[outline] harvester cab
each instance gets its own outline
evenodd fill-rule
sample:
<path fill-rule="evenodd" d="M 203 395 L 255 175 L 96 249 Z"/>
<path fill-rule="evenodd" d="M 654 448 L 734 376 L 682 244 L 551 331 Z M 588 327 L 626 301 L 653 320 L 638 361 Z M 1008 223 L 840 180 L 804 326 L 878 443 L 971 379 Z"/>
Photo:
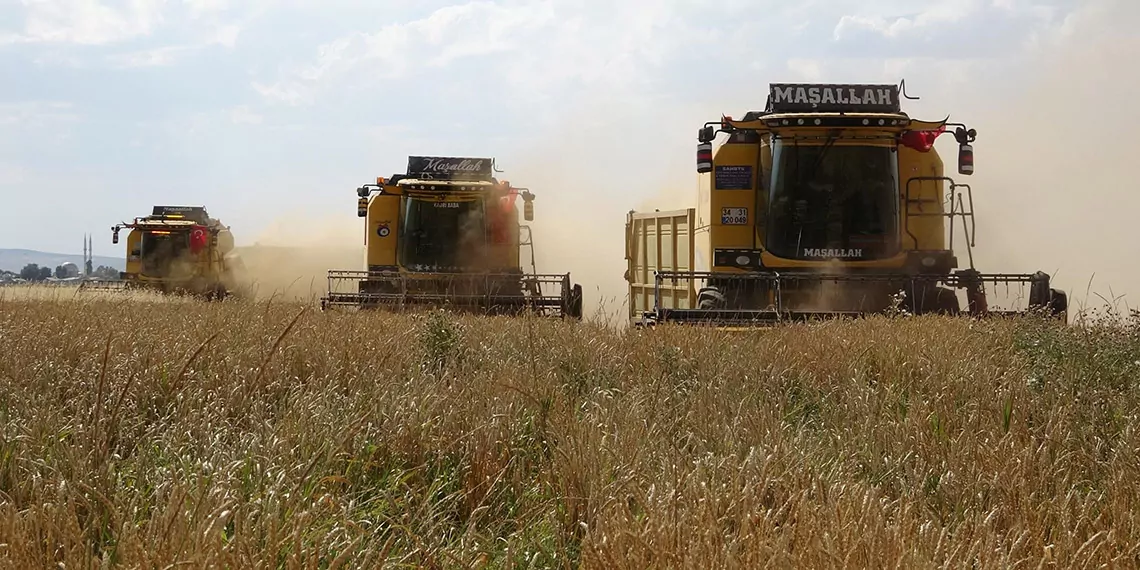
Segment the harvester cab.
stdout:
<path fill-rule="evenodd" d="M 974 268 L 975 228 L 971 187 L 946 175 L 934 141 L 951 128 L 959 145 L 958 174 L 972 175 L 975 129 L 946 120 L 931 122 L 912 119 L 900 108 L 901 85 L 771 84 L 766 109 L 707 123 L 698 131 L 697 170 L 701 179 L 699 209 L 627 215 L 627 256 L 633 323 L 684 322 L 751 326 L 783 321 L 905 310 L 913 314 L 933 313 L 958 314 L 964 309 L 958 293 L 963 292 L 966 312 L 973 315 L 1021 313 L 988 307 L 986 285 L 1029 285 L 1028 308 L 1067 318 L 1067 297 L 1051 286 L 1048 274 L 982 274 Z M 955 253 L 955 235 L 968 255 L 968 266 L 961 269 Z M 728 135 L 716 149 L 713 144 L 718 134 Z"/>
<path fill-rule="evenodd" d="M 240 263 L 233 253 L 234 241 L 229 228 L 210 216 L 203 206 L 154 206 L 150 215 L 112 226 L 112 243 L 119 244 L 121 230 L 129 230 L 126 240 L 126 271 L 121 272 L 119 280 L 91 280 L 84 282 L 83 288 L 89 290 L 122 290 L 145 289 L 169 293 L 186 293 L 214 299 L 224 298 L 232 291 L 234 284 L 234 267 Z"/>
<path fill-rule="evenodd" d="M 365 219 L 365 270 L 329 270 L 327 295 L 321 299 L 323 309 L 332 306 L 397 309 L 415 307 L 445 307 L 485 314 L 518 314 L 529 310 L 546 316 L 582 318 L 582 286 L 571 283 L 570 274 L 537 274 L 530 226 L 520 223 L 517 202 L 522 197 L 524 221 L 533 221 L 533 193 L 495 178 L 493 159 L 481 158 L 411 156 L 406 172 L 359 187 L 357 215 Z"/>

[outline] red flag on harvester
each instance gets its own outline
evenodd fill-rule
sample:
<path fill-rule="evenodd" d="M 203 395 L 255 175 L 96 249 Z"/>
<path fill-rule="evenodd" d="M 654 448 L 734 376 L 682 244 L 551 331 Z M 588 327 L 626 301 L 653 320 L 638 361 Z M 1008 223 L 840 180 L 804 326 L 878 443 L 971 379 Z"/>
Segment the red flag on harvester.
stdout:
<path fill-rule="evenodd" d="M 208 231 L 204 226 L 196 225 L 191 229 L 190 236 L 190 242 L 189 244 L 191 253 L 196 255 L 207 247 L 208 243 Z"/>
<path fill-rule="evenodd" d="M 946 131 L 945 125 L 941 125 L 938 129 L 934 130 L 914 131 L 908 131 L 903 134 L 900 140 L 901 144 L 921 152 L 928 152 L 933 146 L 937 138 Z"/>
<path fill-rule="evenodd" d="M 506 183 L 501 184 L 507 193 L 499 198 L 501 209 L 490 216 L 490 231 L 493 243 L 501 244 L 509 242 L 509 234 L 506 226 L 507 216 L 512 210 L 518 195 L 518 190 L 510 186 Z"/>

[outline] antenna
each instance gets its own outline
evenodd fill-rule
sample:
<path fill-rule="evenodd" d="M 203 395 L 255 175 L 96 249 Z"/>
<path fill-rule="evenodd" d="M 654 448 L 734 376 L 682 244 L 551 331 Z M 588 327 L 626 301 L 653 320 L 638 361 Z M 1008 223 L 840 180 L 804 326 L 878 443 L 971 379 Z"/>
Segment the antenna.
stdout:
<path fill-rule="evenodd" d="M 912 100 L 918 100 L 921 98 L 916 96 L 913 97 L 907 94 L 905 86 L 905 79 L 900 80 L 900 90 L 902 95 L 905 99 Z"/>

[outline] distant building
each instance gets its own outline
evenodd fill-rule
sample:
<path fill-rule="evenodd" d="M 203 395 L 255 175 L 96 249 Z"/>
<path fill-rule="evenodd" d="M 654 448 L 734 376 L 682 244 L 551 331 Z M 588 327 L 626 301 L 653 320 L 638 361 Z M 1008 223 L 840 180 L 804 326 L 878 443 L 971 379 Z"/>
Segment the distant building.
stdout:
<path fill-rule="evenodd" d="M 61 278 L 74 278 L 79 276 L 80 272 L 79 267 L 75 263 L 69 262 L 61 264 L 61 274 L 56 277 Z"/>

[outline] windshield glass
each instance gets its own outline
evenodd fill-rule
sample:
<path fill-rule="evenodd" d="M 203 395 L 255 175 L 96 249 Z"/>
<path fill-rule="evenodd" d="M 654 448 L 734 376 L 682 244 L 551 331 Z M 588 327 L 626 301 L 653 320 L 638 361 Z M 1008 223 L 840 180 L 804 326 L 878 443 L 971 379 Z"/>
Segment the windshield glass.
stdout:
<path fill-rule="evenodd" d="M 773 150 L 773 170 L 769 201 L 769 219 L 766 246 L 773 255 L 795 259 L 873 259 L 889 257 L 897 253 L 899 241 L 897 157 L 892 148 L 875 146 L 844 146 L 831 141 L 827 144 L 810 146 L 787 140 L 776 140 Z"/>
<path fill-rule="evenodd" d="M 399 262 L 408 269 L 455 268 L 472 265 L 479 259 L 479 252 L 486 241 L 486 236 L 482 204 L 481 200 L 439 202 L 404 196 L 404 217 L 400 232 L 399 249 Z"/>
<path fill-rule="evenodd" d="M 189 233 L 181 231 L 169 232 L 156 232 L 148 231 L 143 233 L 141 253 L 143 274 L 153 276 L 166 276 L 170 274 L 173 262 L 180 257 L 188 253 L 189 245 Z"/>

